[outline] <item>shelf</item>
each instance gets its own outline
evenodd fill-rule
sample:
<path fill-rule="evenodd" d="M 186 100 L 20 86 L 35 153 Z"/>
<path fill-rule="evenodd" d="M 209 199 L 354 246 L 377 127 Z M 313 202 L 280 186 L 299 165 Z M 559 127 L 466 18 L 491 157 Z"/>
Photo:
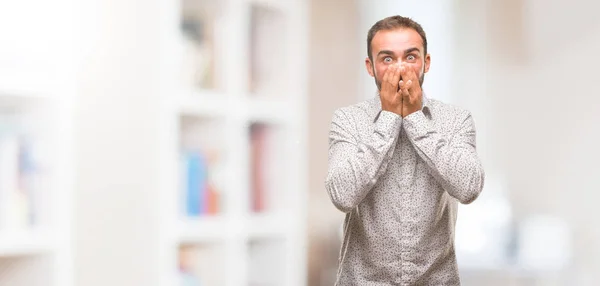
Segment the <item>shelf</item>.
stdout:
<path fill-rule="evenodd" d="M 287 13 L 290 9 L 289 1 L 287 0 L 246 0 L 251 4 L 256 6 L 265 7 L 277 10 L 281 12 L 285 12 Z"/>
<path fill-rule="evenodd" d="M 227 220 L 222 217 L 217 216 L 213 217 L 186 218 L 181 220 L 179 224 L 177 241 L 181 244 L 214 242 L 223 240 L 227 236 L 228 227 Z"/>
<path fill-rule="evenodd" d="M 223 117 L 229 115 L 230 111 L 226 108 L 230 106 L 228 97 L 221 93 L 209 90 L 201 90 L 197 91 L 191 91 L 185 92 L 183 96 L 179 97 L 177 103 L 177 109 L 180 115 L 185 115 L 203 117 Z"/>
<path fill-rule="evenodd" d="M 223 217 L 217 216 L 211 217 L 211 216 L 195 218 L 186 218 L 181 220 L 178 227 L 178 231 L 177 244 L 211 243 L 221 241 L 227 237 L 231 227 L 237 225 L 242 227 L 241 232 L 250 239 L 260 239 L 285 238 L 288 229 L 289 221 L 284 213 L 266 213 L 262 214 L 256 214 L 252 215 L 247 218 L 240 218 L 236 224 Z"/>
<path fill-rule="evenodd" d="M 36 230 L 25 230 L 23 231 L 0 231 L 0 257 L 6 257 L 25 256 L 43 254 L 51 252 L 55 249 L 55 243 L 53 237 L 49 235 L 49 232 Z"/>
<path fill-rule="evenodd" d="M 291 186 L 300 172 L 294 172 L 298 163 L 296 157 L 305 151 L 291 149 L 301 135 L 298 131 L 303 119 L 301 105 L 307 95 L 301 90 L 289 90 L 289 84 L 302 66 L 294 65 L 294 60 L 306 57 L 290 49 L 297 42 L 289 36 L 303 31 L 295 7 L 303 7 L 306 3 L 286 0 L 245 0 L 234 6 L 215 0 L 179 0 L 175 12 L 177 29 L 171 29 L 172 50 L 167 56 L 173 73 L 181 73 L 164 96 L 170 112 L 170 129 L 177 133 L 168 152 L 173 161 L 178 160 L 176 170 L 170 170 L 169 184 L 178 207 L 169 211 L 174 230 L 168 232 L 169 252 L 179 251 L 179 284 L 200 285 L 303 285 L 302 276 L 295 274 L 290 265 L 305 265 L 304 258 L 296 255 L 289 245 L 302 238 L 294 226 L 301 214 L 291 200 L 297 190 Z M 172 285 L 173 281 L 165 281 L 164 285 Z M 233 275 L 226 269 L 236 269 Z"/>
<path fill-rule="evenodd" d="M 252 122 L 272 123 L 275 124 L 292 122 L 296 119 L 295 108 L 288 102 L 290 101 L 269 99 L 260 99 L 254 98 L 247 101 L 248 110 L 248 120 Z"/>
<path fill-rule="evenodd" d="M 20 70 L 18 69 L 10 70 L 0 67 L 0 100 L 4 101 L 5 99 L 12 100 L 16 100 L 20 102 L 28 102 L 33 99 L 49 99 L 58 98 L 59 86 L 58 79 L 53 80 L 50 72 L 46 73 L 42 73 L 41 71 L 30 70 Z"/>
<path fill-rule="evenodd" d="M 287 230 L 287 226 L 290 225 L 289 221 L 287 218 L 286 214 L 274 213 L 265 213 L 263 214 L 254 214 L 249 218 L 247 223 L 245 224 L 247 228 L 246 230 L 249 238 L 251 239 L 266 238 L 282 238 L 286 236 Z"/>
<path fill-rule="evenodd" d="M 296 111 L 290 101 L 281 99 L 259 98 L 248 97 L 234 98 L 223 93 L 207 90 L 201 90 L 197 91 L 190 91 L 179 97 L 177 101 L 177 111 L 180 115 L 189 116 L 220 119 L 225 118 L 237 118 L 244 117 L 248 121 L 271 123 L 285 123 L 292 122 L 297 119 Z"/>
<path fill-rule="evenodd" d="M 50 95 L 32 95 L 35 93 L 31 93 L 20 91 L 1 89 L 0 87 L 0 112 L 10 111 L 21 110 L 28 108 L 34 105 L 53 102 L 56 98 Z"/>

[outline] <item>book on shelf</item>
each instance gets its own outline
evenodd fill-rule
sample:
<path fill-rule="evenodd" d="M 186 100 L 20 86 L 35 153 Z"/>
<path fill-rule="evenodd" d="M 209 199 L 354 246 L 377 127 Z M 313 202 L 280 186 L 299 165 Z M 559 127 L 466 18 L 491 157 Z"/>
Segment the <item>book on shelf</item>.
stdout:
<path fill-rule="evenodd" d="M 265 177 L 262 170 L 265 148 L 265 126 L 256 124 L 252 124 L 250 132 L 251 140 L 251 184 L 252 211 L 257 212 L 262 212 L 265 208 L 265 202 L 264 198 L 265 188 Z"/>
<path fill-rule="evenodd" d="M 252 5 L 250 12 L 250 19 L 249 32 L 250 38 L 249 89 L 252 95 L 259 96 L 271 96 L 281 94 L 282 88 L 285 87 L 285 78 L 287 75 L 287 63 L 286 54 L 287 48 L 285 40 L 286 35 L 285 18 L 279 10 L 273 8 L 260 5 Z"/>
<path fill-rule="evenodd" d="M 179 250 L 179 273 L 180 281 L 179 286 L 199 286 L 203 285 L 201 282 L 200 277 L 194 272 L 193 265 L 193 249 L 189 246 L 181 246 Z"/>
<path fill-rule="evenodd" d="M 214 215 L 220 212 L 220 192 L 215 183 L 214 175 L 217 164 L 215 155 L 201 150 L 187 150 L 182 152 L 182 168 L 185 212 L 186 216 L 193 217 L 208 215 Z"/>
<path fill-rule="evenodd" d="M 215 48 L 213 28 L 214 19 L 205 11 L 193 9 L 184 9 L 180 26 L 182 35 L 183 53 L 184 58 L 183 60 L 184 68 L 183 72 L 186 84 L 194 88 L 205 89 L 212 89 L 216 88 L 215 68 Z"/>
<path fill-rule="evenodd" d="M 179 246 L 179 268 L 180 286 L 224 285 L 225 278 L 224 275 L 226 274 L 223 269 L 224 265 L 223 248 L 218 244 L 184 244 Z"/>
<path fill-rule="evenodd" d="M 283 164 L 285 155 L 281 150 L 283 144 L 285 143 L 280 136 L 278 128 L 279 127 L 261 123 L 253 123 L 250 127 L 250 160 L 251 164 L 250 168 L 251 188 L 251 211 L 256 212 L 274 211 L 284 208 L 285 200 L 284 201 L 286 187 L 284 184 L 283 172 L 285 172 L 285 165 Z"/>
<path fill-rule="evenodd" d="M 22 230 L 39 223 L 41 216 L 41 191 L 39 182 L 40 176 L 40 169 L 35 158 L 31 140 L 26 136 L 16 131 L 4 131 L 0 130 L 0 231 L 5 231 Z"/>

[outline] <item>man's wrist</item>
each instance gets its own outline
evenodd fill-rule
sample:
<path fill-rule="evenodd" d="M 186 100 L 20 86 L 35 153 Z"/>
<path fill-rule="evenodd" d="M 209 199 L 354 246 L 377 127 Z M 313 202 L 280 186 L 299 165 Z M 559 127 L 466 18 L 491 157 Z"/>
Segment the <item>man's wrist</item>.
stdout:
<path fill-rule="evenodd" d="M 428 131 L 431 126 L 427 122 L 424 112 L 421 110 L 414 112 L 403 118 L 403 128 L 408 136 L 413 138 L 425 135 Z"/>
<path fill-rule="evenodd" d="M 401 127 L 403 119 L 402 119 L 401 115 L 391 111 L 382 110 L 379 115 L 375 123 L 375 130 L 381 133 L 389 135 L 395 134 L 398 129 L 398 132 Z"/>

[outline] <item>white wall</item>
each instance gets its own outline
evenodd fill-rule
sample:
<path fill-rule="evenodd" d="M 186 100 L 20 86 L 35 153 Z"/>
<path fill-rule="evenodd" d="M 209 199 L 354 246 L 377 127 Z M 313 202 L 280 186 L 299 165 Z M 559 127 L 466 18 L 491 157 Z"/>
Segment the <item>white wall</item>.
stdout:
<path fill-rule="evenodd" d="M 113 0 L 87 0 L 79 3 L 77 46 L 79 53 L 78 96 L 75 102 L 76 179 L 74 204 L 76 209 L 74 223 L 75 285 L 97 286 L 104 285 L 158 285 L 159 262 L 158 223 L 158 166 L 159 112 L 157 64 L 159 47 L 157 21 L 160 17 L 157 1 Z"/>
<path fill-rule="evenodd" d="M 484 82 L 482 92 L 460 93 L 459 102 L 472 105 L 472 109 L 479 114 L 480 141 L 484 145 L 487 165 L 507 176 L 511 204 L 518 220 L 537 214 L 546 214 L 564 219 L 572 230 L 574 252 L 573 271 L 568 277 L 569 285 L 593 285 L 600 277 L 596 270 L 600 268 L 600 239 L 599 224 L 600 212 L 595 202 L 599 199 L 600 182 L 598 178 L 600 153 L 597 149 L 600 144 L 599 114 L 600 100 L 596 95 L 597 67 L 600 63 L 597 53 L 600 48 L 600 22 L 594 14 L 600 5 L 591 1 L 577 0 L 565 2 L 556 0 L 504 1 L 474 1 L 459 1 L 459 26 L 464 29 L 457 44 L 459 71 L 463 74 L 462 89 L 471 89 L 471 83 Z M 473 61 L 472 57 L 481 59 L 482 52 L 473 47 L 483 47 L 484 61 Z M 477 33 L 472 32 L 474 27 L 480 27 Z"/>

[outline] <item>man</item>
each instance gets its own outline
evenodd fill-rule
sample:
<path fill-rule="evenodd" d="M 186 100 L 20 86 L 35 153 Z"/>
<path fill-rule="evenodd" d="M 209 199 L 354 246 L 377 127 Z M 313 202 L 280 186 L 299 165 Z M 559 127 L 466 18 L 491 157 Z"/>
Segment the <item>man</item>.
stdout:
<path fill-rule="evenodd" d="M 421 26 L 409 18 L 394 16 L 379 21 L 368 31 L 366 69 L 375 80 L 379 95 L 371 99 L 336 110 L 333 116 L 329 138 L 329 166 L 326 181 L 326 189 L 334 205 L 346 214 L 344 225 L 344 238 L 340 252 L 337 285 L 460 285 L 454 248 L 454 232 L 458 203 L 468 204 L 477 198 L 483 188 L 484 172 L 476 151 L 476 134 L 473 120 L 469 111 L 428 98 L 422 90 L 424 75 L 429 70 L 431 58 L 427 51 L 426 35 Z"/>

